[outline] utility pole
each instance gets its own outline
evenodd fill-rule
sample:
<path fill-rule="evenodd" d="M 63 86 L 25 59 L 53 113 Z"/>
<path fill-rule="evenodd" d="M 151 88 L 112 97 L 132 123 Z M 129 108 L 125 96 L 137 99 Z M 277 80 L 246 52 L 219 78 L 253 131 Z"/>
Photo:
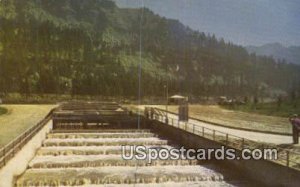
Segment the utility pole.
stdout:
<path fill-rule="evenodd" d="M 165 89 L 166 95 L 166 106 L 165 107 L 167 112 L 166 113 L 166 118 L 168 118 L 168 96 L 169 98 L 168 93 L 169 95 L 168 90 L 169 83 L 168 68 L 168 63 L 166 63 L 166 70 L 165 68 L 166 74 L 166 83 L 165 87 L 166 91 Z"/>

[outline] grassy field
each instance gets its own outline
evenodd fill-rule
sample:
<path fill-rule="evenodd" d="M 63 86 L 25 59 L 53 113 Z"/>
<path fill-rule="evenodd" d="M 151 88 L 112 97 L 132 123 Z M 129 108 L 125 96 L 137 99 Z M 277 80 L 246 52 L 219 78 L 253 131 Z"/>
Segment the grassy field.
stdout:
<path fill-rule="evenodd" d="M 216 105 L 189 105 L 189 112 L 190 116 L 199 119 L 224 125 L 232 127 L 238 127 L 247 129 L 251 129 L 265 131 L 285 133 L 292 133 L 291 126 L 287 118 L 283 117 L 270 116 L 252 113 L 242 112 L 240 111 L 228 110 Z M 170 111 L 178 113 L 178 106 L 169 106 L 168 108 Z M 156 106 L 162 109 L 165 109 L 165 106 Z"/>
<path fill-rule="evenodd" d="M 296 101 L 295 103 L 283 102 L 282 103 L 279 107 L 278 104 L 279 103 L 260 103 L 256 105 L 256 107 L 253 106 L 253 104 L 250 104 L 237 106 L 231 107 L 233 106 L 222 106 L 225 108 L 231 110 L 235 110 L 260 114 L 272 116 L 287 117 L 288 117 L 292 114 L 300 114 L 300 101 Z"/>
<path fill-rule="evenodd" d="M 50 110 L 51 109 L 55 107 L 55 105 L 2 105 L 2 107 L 7 109 L 7 113 L 0 116 L 0 147 L 1 147 L 8 143 L 27 129 L 36 124 L 47 115 Z"/>

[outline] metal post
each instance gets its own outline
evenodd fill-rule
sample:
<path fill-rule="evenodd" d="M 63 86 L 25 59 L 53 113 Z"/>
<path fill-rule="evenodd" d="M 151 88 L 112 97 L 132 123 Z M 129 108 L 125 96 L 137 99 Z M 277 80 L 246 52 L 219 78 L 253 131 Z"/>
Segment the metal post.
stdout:
<path fill-rule="evenodd" d="M 166 104 L 165 108 L 166 112 L 166 116 L 168 117 L 168 96 L 169 98 L 168 93 L 168 78 L 167 80 L 167 85 L 164 86 L 165 90 L 166 100 Z"/>
<path fill-rule="evenodd" d="M 195 125 L 193 123 L 193 134 L 195 134 Z"/>
<path fill-rule="evenodd" d="M 215 130 L 213 130 L 213 139 L 215 142 Z"/>
<path fill-rule="evenodd" d="M 6 164 L 6 151 L 4 146 L 3 151 L 3 162 L 5 166 Z"/>
<path fill-rule="evenodd" d="M 289 160 L 290 154 L 289 156 L 290 153 L 287 149 L 286 154 L 286 166 L 289 167 Z"/>
<path fill-rule="evenodd" d="M 245 140 L 246 139 L 242 138 L 242 142 L 241 149 L 245 148 L 244 147 Z"/>
<path fill-rule="evenodd" d="M 153 120 L 155 119 L 154 110 L 153 108 L 150 108 L 150 119 Z"/>
<path fill-rule="evenodd" d="M 204 129 L 206 128 L 202 127 L 202 135 L 204 138 Z"/>
<path fill-rule="evenodd" d="M 15 154 L 15 141 L 13 141 L 12 144 L 12 156 L 16 155 Z"/>
<path fill-rule="evenodd" d="M 226 145 L 228 145 L 228 134 L 226 134 Z"/>

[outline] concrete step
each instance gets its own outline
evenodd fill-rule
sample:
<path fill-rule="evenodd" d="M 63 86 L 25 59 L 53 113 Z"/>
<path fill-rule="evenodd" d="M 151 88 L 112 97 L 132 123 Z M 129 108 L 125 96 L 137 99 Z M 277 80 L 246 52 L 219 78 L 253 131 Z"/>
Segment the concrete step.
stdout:
<path fill-rule="evenodd" d="M 121 146 L 54 146 L 50 147 L 41 147 L 37 152 L 36 156 L 49 155 L 55 156 L 62 155 L 98 155 L 105 154 L 103 155 L 112 154 L 122 154 L 122 150 Z M 168 149 L 174 148 L 168 145 L 147 145 L 146 148 L 154 148 L 159 149 L 163 148 Z M 131 152 L 130 148 L 126 145 L 125 153 L 127 153 Z"/>
<path fill-rule="evenodd" d="M 149 133 L 152 131 L 149 129 L 91 129 L 74 129 L 76 130 L 70 129 L 71 130 L 65 129 L 60 129 L 56 130 L 52 130 L 51 133 Z"/>
<path fill-rule="evenodd" d="M 154 134 L 149 132 L 122 132 L 112 133 L 114 132 L 107 133 L 109 132 L 104 132 L 102 133 L 52 133 L 47 135 L 47 138 L 50 139 L 68 139 L 87 138 L 143 138 L 154 137 L 158 137 Z"/>
<path fill-rule="evenodd" d="M 223 175 L 201 166 L 161 166 L 139 167 L 127 167 L 119 166 L 117 167 L 82 168 L 67 168 L 45 169 L 28 169 L 18 180 L 16 185 L 17 187 L 36 186 L 69 186 L 89 184 L 120 184 L 149 183 L 178 182 L 203 181 L 223 181 Z"/>
<path fill-rule="evenodd" d="M 71 186 L 60 185 L 60 187 L 237 187 L 235 186 L 242 187 L 254 187 L 250 185 L 243 185 L 245 184 L 239 182 L 237 183 L 235 182 L 229 183 L 222 181 L 193 181 L 191 182 L 172 182 L 154 183 L 150 183 L 144 184 L 146 183 L 125 184 L 91 184 Z"/>
<path fill-rule="evenodd" d="M 130 160 L 124 160 L 121 155 L 74 155 L 70 156 L 36 156 L 29 164 L 29 168 L 62 168 L 79 167 L 83 168 L 86 167 L 90 167 L 113 166 L 160 166 L 169 165 L 176 166 L 180 165 L 182 166 L 191 165 L 195 165 L 198 163 L 197 160 L 175 160 L 169 159 L 163 160 L 159 159 L 157 160 L 153 160 L 150 164 L 148 160 L 138 160 L 134 159 Z"/>
<path fill-rule="evenodd" d="M 168 141 L 166 140 L 162 140 L 157 138 L 151 137 L 153 138 L 110 138 L 100 139 L 96 138 L 76 139 L 47 139 L 43 142 L 43 146 L 96 146 L 123 145 L 167 145 Z"/>

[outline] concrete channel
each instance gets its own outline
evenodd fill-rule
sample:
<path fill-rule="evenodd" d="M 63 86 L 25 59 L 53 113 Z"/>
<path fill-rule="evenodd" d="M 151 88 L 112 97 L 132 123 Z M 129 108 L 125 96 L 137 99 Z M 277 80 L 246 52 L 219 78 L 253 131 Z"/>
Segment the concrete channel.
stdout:
<path fill-rule="evenodd" d="M 123 160 L 122 155 L 121 145 L 130 145 L 134 146 L 143 145 L 148 148 L 163 149 L 179 148 L 183 146 L 187 148 L 220 148 L 222 144 L 202 137 L 184 130 L 166 124 L 157 120 L 147 119 L 141 116 L 134 115 L 130 112 L 116 104 L 98 103 L 69 103 L 58 109 L 51 120 L 0 170 L 0 186 L 6 187 L 15 186 L 19 187 L 40 186 L 89 186 L 93 187 L 104 186 L 236 186 L 240 187 L 265 186 L 299 186 L 300 182 L 299 171 L 263 160 L 258 161 L 250 160 L 245 161 L 231 160 L 218 161 L 214 159 L 205 161 L 178 159 L 180 160 L 159 159 L 149 163 L 145 160 Z M 123 151 L 127 153 L 131 151 L 129 147 Z M 136 125 L 138 120 L 140 124 Z"/>

